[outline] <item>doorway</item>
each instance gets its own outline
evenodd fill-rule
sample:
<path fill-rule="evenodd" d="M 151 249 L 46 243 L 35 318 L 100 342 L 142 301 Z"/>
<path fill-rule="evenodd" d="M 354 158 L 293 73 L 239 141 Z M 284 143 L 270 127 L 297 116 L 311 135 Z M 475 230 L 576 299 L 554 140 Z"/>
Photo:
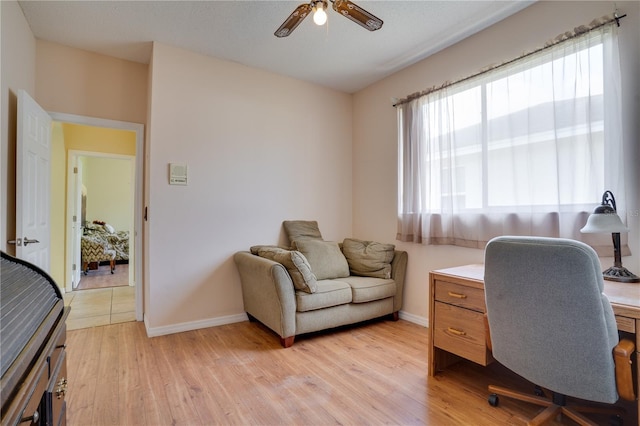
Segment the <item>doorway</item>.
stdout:
<path fill-rule="evenodd" d="M 94 136 L 84 138 L 85 145 L 73 145 L 65 147 L 67 169 L 65 189 L 64 248 L 64 290 L 71 293 L 81 280 L 82 266 L 80 255 L 80 237 L 86 224 L 96 219 L 87 216 L 83 219 L 81 211 L 78 207 L 80 189 L 76 187 L 78 182 L 72 178 L 81 158 L 99 159 L 106 161 L 110 158 L 124 161 L 129 165 L 131 172 L 130 211 L 131 223 L 121 227 L 128 227 L 129 236 L 128 243 L 128 280 L 135 297 L 135 319 L 140 322 L 143 318 L 142 305 L 142 240 L 141 236 L 142 224 L 142 192 L 143 136 L 144 128 L 142 124 L 124 122 L 58 113 L 50 113 L 53 120 L 63 126 L 80 126 L 84 132 L 95 127 L 108 132 L 121 131 L 131 134 L 133 141 L 133 153 L 129 152 L 120 155 L 122 147 L 117 148 L 112 144 L 119 144 L 104 136 Z"/>
<path fill-rule="evenodd" d="M 113 287 L 126 285 L 135 286 L 134 266 L 129 267 L 130 254 L 135 246 L 133 225 L 135 196 L 134 192 L 135 172 L 135 135 L 131 132 L 117 131 L 108 133 L 120 142 L 129 142 L 131 155 L 86 151 L 68 150 L 68 188 L 67 193 L 68 207 L 67 222 L 72 224 L 71 240 L 66 240 L 66 245 L 71 247 L 74 259 L 72 270 L 71 290 Z M 87 131 L 91 135 L 102 134 L 103 129 L 95 127 L 90 129 L 85 129 L 81 137 L 85 139 Z M 115 257 L 113 262 L 107 259 L 107 252 Z M 65 129 L 75 125 L 66 124 Z M 88 254 L 90 258 L 84 258 Z"/>

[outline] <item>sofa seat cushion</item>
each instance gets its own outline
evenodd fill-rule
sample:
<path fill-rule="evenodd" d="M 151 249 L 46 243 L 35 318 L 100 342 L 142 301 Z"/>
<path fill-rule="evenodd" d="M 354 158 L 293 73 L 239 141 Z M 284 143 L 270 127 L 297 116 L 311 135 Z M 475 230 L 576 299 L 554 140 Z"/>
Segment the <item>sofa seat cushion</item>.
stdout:
<path fill-rule="evenodd" d="M 395 282 L 393 279 L 388 279 L 368 277 L 352 276 L 340 279 L 349 284 L 352 291 L 352 303 L 363 303 L 395 296 L 397 290 Z"/>
<path fill-rule="evenodd" d="M 308 293 L 301 291 L 296 291 L 296 297 L 297 311 L 302 312 L 310 311 L 350 303 L 352 302 L 352 290 L 350 285 L 343 281 L 339 280 L 317 280 L 317 291 L 313 293 Z"/>

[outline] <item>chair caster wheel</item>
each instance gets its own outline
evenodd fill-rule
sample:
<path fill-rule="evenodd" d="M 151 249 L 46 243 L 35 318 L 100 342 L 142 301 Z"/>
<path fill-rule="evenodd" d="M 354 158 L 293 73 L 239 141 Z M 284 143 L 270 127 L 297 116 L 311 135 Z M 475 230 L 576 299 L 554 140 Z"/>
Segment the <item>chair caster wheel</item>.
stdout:
<path fill-rule="evenodd" d="M 623 426 L 624 424 L 623 418 L 621 416 L 617 415 L 614 415 L 610 417 L 610 425 L 615 426 Z"/>
<path fill-rule="evenodd" d="M 545 396 L 544 392 L 541 387 L 537 386 L 535 386 L 534 394 L 537 396 L 542 397 L 544 397 Z"/>
<path fill-rule="evenodd" d="M 499 399 L 498 395 L 494 394 L 491 394 L 488 399 L 488 403 L 493 407 L 497 407 L 499 403 Z"/>

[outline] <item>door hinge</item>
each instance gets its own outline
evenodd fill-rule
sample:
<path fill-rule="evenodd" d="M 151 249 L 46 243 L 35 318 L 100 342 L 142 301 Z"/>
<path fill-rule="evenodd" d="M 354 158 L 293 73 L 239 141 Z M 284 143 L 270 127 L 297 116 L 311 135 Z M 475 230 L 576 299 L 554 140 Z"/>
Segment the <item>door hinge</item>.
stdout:
<path fill-rule="evenodd" d="M 73 215 L 73 219 L 72 220 L 73 222 L 77 222 L 77 216 L 75 215 Z"/>
<path fill-rule="evenodd" d="M 78 172 L 78 167 L 74 167 L 73 172 L 75 174 L 79 173 Z"/>
<path fill-rule="evenodd" d="M 72 271 L 75 271 L 76 270 L 76 266 L 75 262 L 72 266 Z"/>

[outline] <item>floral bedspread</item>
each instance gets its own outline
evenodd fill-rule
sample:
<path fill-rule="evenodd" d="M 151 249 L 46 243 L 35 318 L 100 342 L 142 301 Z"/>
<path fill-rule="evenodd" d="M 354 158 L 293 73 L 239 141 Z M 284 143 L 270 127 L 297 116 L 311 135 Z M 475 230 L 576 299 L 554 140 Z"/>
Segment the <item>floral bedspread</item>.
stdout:
<path fill-rule="evenodd" d="M 116 251 L 116 260 L 129 260 L 129 231 L 119 231 L 109 232 L 107 225 L 103 225 L 91 223 L 84 226 L 84 235 L 91 236 L 96 239 L 100 239 L 107 244 L 108 248 Z"/>

